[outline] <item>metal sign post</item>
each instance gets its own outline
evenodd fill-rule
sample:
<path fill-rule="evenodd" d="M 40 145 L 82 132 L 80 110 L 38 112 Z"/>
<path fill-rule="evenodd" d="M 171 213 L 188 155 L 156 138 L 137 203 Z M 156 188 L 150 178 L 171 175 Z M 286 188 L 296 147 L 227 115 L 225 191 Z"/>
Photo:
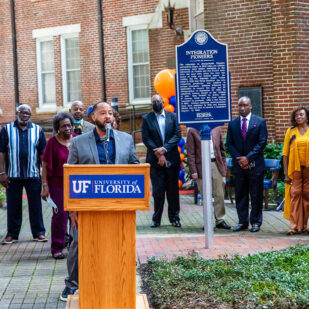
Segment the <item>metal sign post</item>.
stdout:
<path fill-rule="evenodd" d="M 204 30 L 197 30 L 191 36 L 188 41 L 183 44 L 176 47 L 176 67 L 177 71 L 176 78 L 177 116 L 178 123 L 201 130 L 202 165 L 204 218 L 205 238 L 206 248 L 212 248 L 214 244 L 213 219 L 212 188 L 211 166 L 210 143 L 211 137 L 210 132 L 212 128 L 222 125 L 227 122 L 231 121 L 231 108 L 230 77 L 228 67 L 228 50 L 227 45 L 219 42 L 212 37 L 210 33 Z"/>
<path fill-rule="evenodd" d="M 202 164 L 202 168 L 203 190 L 204 194 L 203 201 L 203 213 L 204 221 L 205 243 L 205 249 L 214 248 L 214 237 L 213 218 L 213 214 L 212 191 L 212 181 L 211 164 L 210 143 L 211 137 L 210 133 L 211 129 L 208 125 L 204 125 L 201 130 L 201 139 L 202 159 L 203 157 Z"/>

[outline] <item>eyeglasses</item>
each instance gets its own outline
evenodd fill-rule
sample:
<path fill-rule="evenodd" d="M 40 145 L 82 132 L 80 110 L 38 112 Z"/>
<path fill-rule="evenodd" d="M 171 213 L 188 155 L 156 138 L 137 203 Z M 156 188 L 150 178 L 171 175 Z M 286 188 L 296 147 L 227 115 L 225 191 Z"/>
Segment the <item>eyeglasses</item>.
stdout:
<path fill-rule="evenodd" d="M 27 111 L 19 111 L 20 114 L 29 115 L 31 115 L 31 113 Z"/>

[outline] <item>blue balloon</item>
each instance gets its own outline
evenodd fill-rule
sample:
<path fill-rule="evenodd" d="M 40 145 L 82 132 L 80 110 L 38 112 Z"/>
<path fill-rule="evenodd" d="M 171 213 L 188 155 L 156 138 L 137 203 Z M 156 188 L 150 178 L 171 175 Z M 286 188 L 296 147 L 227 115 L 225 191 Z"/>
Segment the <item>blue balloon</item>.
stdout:
<path fill-rule="evenodd" d="M 176 105 L 176 96 L 173 96 L 169 98 L 169 104 L 170 104 L 175 107 Z"/>
<path fill-rule="evenodd" d="M 184 170 L 180 170 L 179 175 L 179 179 L 184 178 L 185 173 Z"/>
<path fill-rule="evenodd" d="M 184 153 L 184 146 L 182 146 L 181 149 L 181 153 Z"/>
<path fill-rule="evenodd" d="M 178 146 L 183 147 L 185 145 L 185 141 L 182 137 L 178 144 Z"/>
<path fill-rule="evenodd" d="M 179 179 L 183 182 L 184 185 L 185 181 L 185 177 L 183 177 Z"/>

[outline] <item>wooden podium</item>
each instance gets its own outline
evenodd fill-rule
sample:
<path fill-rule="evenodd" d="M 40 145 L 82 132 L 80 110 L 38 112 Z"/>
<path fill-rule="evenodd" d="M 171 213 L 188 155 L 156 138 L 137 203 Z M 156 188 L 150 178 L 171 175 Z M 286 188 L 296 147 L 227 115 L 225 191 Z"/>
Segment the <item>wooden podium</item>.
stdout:
<path fill-rule="evenodd" d="M 136 226 L 136 210 L 149 210 L 149 191 L 150 167 L 148 163 L 139 165 L 64 165 L 64 211 L 78 211 L 79 255 L 79 295 L 69 296 L 67 308 L 93 309 L 134 308 L 149 308 L 146 295 L 136 295 L 136 246 L 135 242 Z"/>

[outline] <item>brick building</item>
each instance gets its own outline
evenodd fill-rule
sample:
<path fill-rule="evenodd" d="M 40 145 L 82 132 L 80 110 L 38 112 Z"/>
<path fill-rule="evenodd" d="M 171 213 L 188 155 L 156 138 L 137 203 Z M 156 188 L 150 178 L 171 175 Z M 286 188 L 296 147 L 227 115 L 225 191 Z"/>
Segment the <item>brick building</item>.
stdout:
<path fill-rule="evenodd" d="M 51 119 L 56 112 L 67 109 L 73 100 L 81 100 L 88 106 L 100 100 L 105 99 L 110 102 L 112 98 L 118 98 L 119 106 L 129 114 L 133 104 L 136 111 L 146 104 L 149 110 L 150 98 L 154 91 L 153 86 L 154 77 L 160 70 L 175 67 L 175 46 L 184 42 L 184 34 L 179 35 L 167 25 L 164 7 L 165 3 L 155 0 L 133 0 L 129 2 L 121 0 L 106 1 L 56 0 L 17 0 L 14 5 L 17 53 L 18 90 L 14 85 L 14 61 L 12 43 L 14 39 L 14 33 L 11 26 L 12 0 L 2 0 L 0 6 L 0 123 L 13 121 L 16 101 L 29 104 L 33 111 L 32 120 Z M 174 19 L 176 27 L 181 27 L 185 30 L 189 30 L 187 1 L 177 1 Z"/>
<path fill-rule="evenodd" d="M 175 67 L 175 45 L 180 45 L 195 29 L 202 28 L 207 30 L 218 40 L 227 44 L 229 48 L 229 66 L 231 73 L 233 116 L 237 115 L 237 100 L 240 95 L 247 94 L 252 95 L 255 110 L 267 119 L 270 138 L 280 142 L 288 125 L 291 109 L 299 104 L 309 105 L 309 40 L 308 29 L 309 5 L 308 1 L 260 0 L 227 0 L 223 1 L 205 0 L 134 0 L 130 1 L 102 0 L 93 1 L 71 0 L 1 0 L 0 5 L 0 123 L 11 121 L 15 118 L 14 110 L 17 101 L 32 105 L 34 120 L 51 119 L 57 111 L 66 110 L 72 100 L 81 99 L 87 106 L 104 98 L 109 102 L 113 98 L 117 98 L 124 114 L 130 114 L 134 105 L 137 112 L 150 103 L 150 96 L 154 93 L 153 82 L 155 75 L 162 69 Z M 179 35 L 167 25 L 165 9 L 169 3 L 176 6 L 173 28 L 183 28 L 184 34 Z M 11 25 L 12 5 L 14 1 L 15 17 L 18 84 L 14 73 L 14 55 L 12 45 L 14 34 Z M 124 126 L 123 130 L 138 129 L 141 121 L 137 119 L 134 127 Z"/>
<path fill-rule="evenodd" d="M 207 0 L 191 0 L 191 30 L 204 26 L 216 39 L 227 44 L 229 49 L 229 66 L 231 73 L 232 101 L 233 105 L 233 116 L 237 116 L 237 99 L 243 94 L 250 94 L 254 99 L 254 107 L 267 121 L 270 139 L 282 142 L 285 131 L 290 125 L 290 116 L 292 109 L 300 104 L 309 107 L 309 2 L 296 0 L 289 1 L 283 0 L 258 0 L 254 1 L 246 0 L 227 0 L 223 1 Z"/>

